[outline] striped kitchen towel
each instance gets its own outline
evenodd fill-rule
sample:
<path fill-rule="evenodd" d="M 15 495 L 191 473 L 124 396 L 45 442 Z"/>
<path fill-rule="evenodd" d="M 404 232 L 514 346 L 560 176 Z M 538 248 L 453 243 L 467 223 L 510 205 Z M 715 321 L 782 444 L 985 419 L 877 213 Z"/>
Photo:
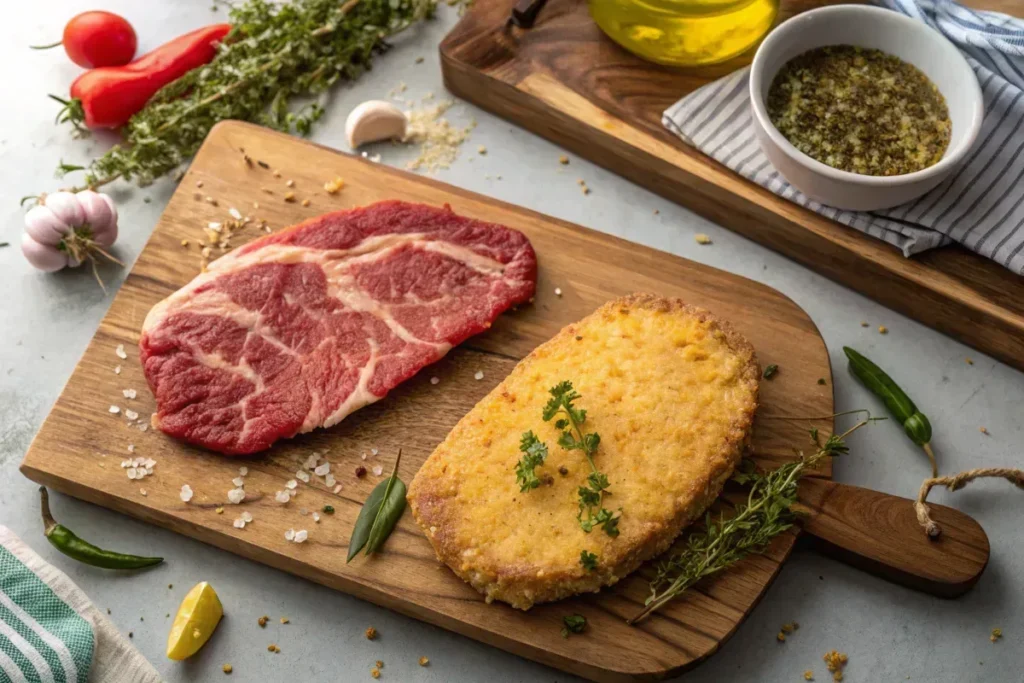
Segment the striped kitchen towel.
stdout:
<path fill-rule="evenodd" d="M 941 32 L 960 49 L 977 75 L 984 95 L 985 117 L 975 146 L 950 178 L 914 202 L 877 212 L 851 212 L 829 207 L 809 199 L 786 182 L 768 161 L 756 142 L 749 104 L 747 68 L 693 91 L 663 113 L 663 124 L 687 142 L 742 176 L 799 205 L 896 246 L 907 256 L 954 242 L 994 260 L 1018 274 L 1024 274 L 1024 64 L 1024 20 L 997 13 L 969 10 L 950 0 L 877 0 L 876 4 L 915 17 Z"/>
<path fill-rule="evenodd" d="M 0 682 L 25 683 L 159 683 L 161 679 L 156 671 L 130 643 L 122 637 L 115 626 L 93 606 L 88 598 L 66 575 L 47 563 L 8 529 L 0 525 Z"/>

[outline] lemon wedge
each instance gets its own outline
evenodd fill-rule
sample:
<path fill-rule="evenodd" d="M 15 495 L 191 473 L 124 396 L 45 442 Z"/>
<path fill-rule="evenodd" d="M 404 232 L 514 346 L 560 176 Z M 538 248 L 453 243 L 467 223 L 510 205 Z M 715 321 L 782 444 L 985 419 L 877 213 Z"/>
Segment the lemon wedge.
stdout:
<path fill-rule="evenodd" d="M 217 594 L 207 581 L 196 585 L 187 593 L 176 614 L 169 634 L 167 648 L 167 658 L 178 661 L 186 659 L 196 653 L 209 639 L 223 615 L 223 609 Z"/>

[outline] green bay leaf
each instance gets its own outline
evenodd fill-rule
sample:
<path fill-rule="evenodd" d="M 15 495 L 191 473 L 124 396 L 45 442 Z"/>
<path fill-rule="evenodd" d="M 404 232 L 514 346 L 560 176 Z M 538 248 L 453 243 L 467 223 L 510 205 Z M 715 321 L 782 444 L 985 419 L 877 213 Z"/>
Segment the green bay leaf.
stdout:
<path fill-rule="evenodd" d="M 365 502 L 354 525 L 350 540 L 347 562 L 351 561 L 365 546 L 367 555 L 379 550 L 394 528 L 404 511 L 406 503 L 406 486 L 398 476 L 398 467 L 401 456 L 400 450 L 392 475 L 375 487 Z"/>

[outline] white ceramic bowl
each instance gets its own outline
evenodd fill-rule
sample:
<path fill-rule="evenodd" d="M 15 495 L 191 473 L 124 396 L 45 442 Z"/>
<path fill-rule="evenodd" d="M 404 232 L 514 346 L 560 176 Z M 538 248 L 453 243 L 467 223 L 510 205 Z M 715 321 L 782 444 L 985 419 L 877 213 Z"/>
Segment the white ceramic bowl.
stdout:
<path fill-rule="evenodd" d="M 755 129 L 761 147 L 774 167 L 794 186 L 809 197 L 824 204 L 843 209 L 866 211 L 892 207 L 909 201 L 929 191 L 945 179 L 972 146 L 980 129 L 984 112 L 981 90 L 973 71 L 953 44 L 923 23 L 891 10 L 861 5 L 836 5 L 808 11 L 786 21 L 769 34 L 757 50 L 751 69 L 749 84 Z M 822 163 L 799 151 L 775 128 L 768 117 L 765 101 L 774 76 L 789 60 L 811 49 L 837 44 L 845 44 L 881 50 L 916 66 L 934 83 L 946 100 L 952 125 L 951 138 L 944 156 L 938 163 L 916 172 L 895 176 L 870 176 L 839 170 Z"/>

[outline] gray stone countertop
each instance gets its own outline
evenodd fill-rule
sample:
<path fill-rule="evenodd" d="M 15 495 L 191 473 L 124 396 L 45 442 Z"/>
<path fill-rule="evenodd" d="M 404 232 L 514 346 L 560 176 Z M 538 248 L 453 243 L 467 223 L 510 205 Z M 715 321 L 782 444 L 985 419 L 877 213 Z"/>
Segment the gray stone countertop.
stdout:
<path fill-rule="evenodd" d="M 50 0 L 44 8 L 37 3 L 9 2 L 0 31 L 7 97 L 0 116 L 0 238 L 11 243 L 0 254 L 0 520 L 66 573 L 101 606 L 170 682 L 220 680 L 223 663 L 234 665 L 233 681 L 365 681 L 375 660 L 386 662 L 381 681 L 568 681 L 570 676 L 155 527 L 61 495 L 54 496 L 55 513 L 87 540 L 130 539 L 138 552 L 184 558 L 151 572 L 115 577 L 68 560 L 43 541 L 35 486 L 17 472 L 20 460 L 98 325 L 125 273 L 110 270 L 106 296 L 85 271 L 47 275 L 31 270 L 17 249 L 24 219 L 18 198 L 60 187 L 52 172 L 59 160 L 81 164 L 106 147 L 106 139 L 73 140 L 65 128 L 53 126 L 54 104 L 45 94 L 64 92 L 79 70 L 59 51 L 29 52 L 27 44 L 53 41 L 70 15 L 94 6 L 84 0 Z M 460 101 L 448 113 L 452 122 L 479 122 L 456 163 L 439 180 L 752 278 L 782 291 L 808 312 L 825 338 L 834 365 L 836 410 L 879 405 L 846 372 L 841 346 L 854 345 L 893 372 L 932 420 L 943 471 L 1020 463 L 1024 386 L 1020 373 L 881 306 L 582 159 L 573 157 L 568 171 L 558 163 L 559 147 Z M 834 648 L 850 655 L 845 681 L 1022 681 L 1024 634 L 1024 519 L 1021 493 L 1003 482 L 980 482 L 959 493 L 936 492 L 933 500 L 957 506 L 981 521 L 992 543 L 991 563 L 976 588 L 961 600 L 945 601 L 895 586 L 802 548 L 796 551 L 757 609 L 719 653 L 683 678 L 687 682 L 799 681 L 810 668 L 818 681 L 829 680 L 821 656 Z M 405 97 L 444 96 L 436 47 L 457 16 L 444 7 L 438 19 L 405 38 L 355 85 L 338 87 L 312 139 L 344 150 L 344 116 L 359 101 L 383 97 L 401 81 L 408 85 Z M 913 498 L 927 470 L 921 455 L 893 423 L 880 423 L 851 437 L 851 453 L 835 463 L 836 480 Z M 202 579 L 213 582 L 230 613 L 208 645 L 191 661 L 176 664 L 163 657 L 170 618 L 187 587 Z M 204 0 L 165 3 L 107 0 L 100 4 L 131 19 L 139 34 L 141 53 L 182 32 L 225 18 Z M 142 248 L 174 188 L 167 180 L 144 189 L 121 185 L 111 189 L 122 211 L 119 253 L 131 264 Z M 413 151 L 384 145 L 381 162 L 403 167 Z M 780 624 L 796 620 L 802 627 L 782 645 L 775 640 Z M 262 613 L 273 617 L 264 632 L 254 624 Z M 371 643 L 362 634 L 371 624 L 381 637 Z M 988 640 L 994 626 L 1006 634 L 998 644 Z M 583 197 L 576 178 L 584 178 L 592 193 Z M 712 245 L 697 245 L 697 233 L 710 235 Z M 265 651 L 271 641 L 281 646 L 278 656 Z M 425 654 L 431 666 L 416 665 Z"/>

